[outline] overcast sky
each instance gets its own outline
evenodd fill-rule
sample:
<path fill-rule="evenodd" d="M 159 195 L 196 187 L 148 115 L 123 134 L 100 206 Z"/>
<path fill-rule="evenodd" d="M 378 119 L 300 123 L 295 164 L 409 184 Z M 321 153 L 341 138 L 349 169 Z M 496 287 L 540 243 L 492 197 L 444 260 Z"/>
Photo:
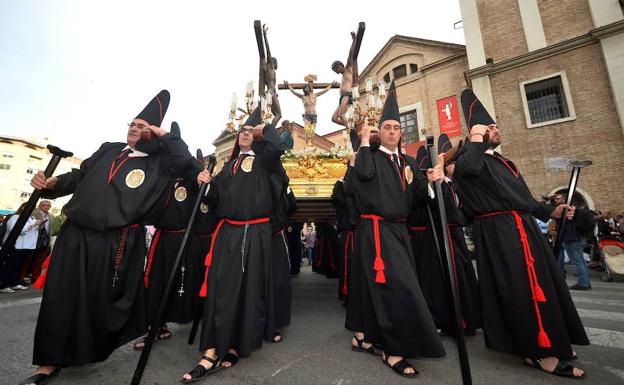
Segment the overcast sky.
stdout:
<path fill-rule="evenodd" d="M 356 29 L 359 21 L 366 21 L 366 30 L 359 58 L 361 71 L 389 39 L 396 34 L 464 44 L 463 30 L 454 30 L 453 24 L 461 19 L 457 0 L 311 1 L 139 1 L 1 0 L 0 8 L 0 133 L 27 138 L 49 138 L 52 143 L 81 157 L 90 156 L 104 141 L 124 141 L 128 123 L 160 89 L 168 89 L 173 97 L 162 127 L 168 129 L 172 120 L 177 121 L 192 152 L 200 146 L 205 153 L 213 152 L 212 142 L 225 126 L 233 91 L 242 99 L 247 82 L 252 79 L 257 83 L 258 57 L 252 22 L 257 18 L 269 26 L 269 41 L 272 52 L 279 62 L 278 81 L 301 82 L 306 74 L 315 73 L 322 82 L 340 79 L 329 67 L 334 60 L 345 60 L 350 43 L 350 32 Z M 339 128 L 330 119 L 338 100 L 338 90 L 333 90 L 319 99 L 317 132 L 323 134 Z M 286 91 L 279 91 L 283 117 L 301 123 L 302 106 L 300 100 Z"/>

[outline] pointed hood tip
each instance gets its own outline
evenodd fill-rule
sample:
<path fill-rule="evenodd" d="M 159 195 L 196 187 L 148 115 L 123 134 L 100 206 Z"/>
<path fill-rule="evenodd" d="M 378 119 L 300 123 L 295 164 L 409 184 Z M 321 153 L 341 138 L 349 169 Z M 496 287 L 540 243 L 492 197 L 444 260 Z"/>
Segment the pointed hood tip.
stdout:
<path fill-rule="evenodd" d="M 163 89 L 152 99 L 136 117 L 136 119 L 141 119 L 152 125 L 160 127 L 168 108 L 170 101 L 170 93 L 166 90 Z"/>

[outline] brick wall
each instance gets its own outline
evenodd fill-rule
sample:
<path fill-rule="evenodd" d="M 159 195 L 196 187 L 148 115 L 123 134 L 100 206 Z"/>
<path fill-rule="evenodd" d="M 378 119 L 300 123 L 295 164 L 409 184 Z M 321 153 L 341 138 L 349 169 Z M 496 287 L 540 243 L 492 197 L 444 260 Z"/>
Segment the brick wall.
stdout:
<path fill-rule="evenodd" d="M 476 0 L 481 31 L 486 58 L 492 58 L 495 62 L 500 62 L 525 53 L 528 51 L 517 0 Z"/>
<path fill-rule="evenodd" d="M 490 76 L 497 121 L 503 138 L 502 151 L 516 163 L 534 195 L 538 197 L 556 187 L 569 184 L 569 172 L 548 172 L 545 168 L 545 159 L 552 157 L 569 156 L 592 160 L 594 164 L 582 172 L 579 186 L 591 196 L 597 208 L 602 209 L 623 210 L 624 206 L 621 184 L 624 179 L 624 170 L 621 166 L 624 143 L 599 45 L 595 44 Z M 561 71 L 566 73 L 577 118 L 572 121 L 528 129 L 522 104 L 519 83 Z"/>
<path fill-rule="evenodd" d="M 590 12 L 588 7 L 587 0 L 560 0 L 556 1 L 548 0 L 537 0 L 547 44 L 551 45 L 586 33 L 593 28 L 593 25 Z"/>

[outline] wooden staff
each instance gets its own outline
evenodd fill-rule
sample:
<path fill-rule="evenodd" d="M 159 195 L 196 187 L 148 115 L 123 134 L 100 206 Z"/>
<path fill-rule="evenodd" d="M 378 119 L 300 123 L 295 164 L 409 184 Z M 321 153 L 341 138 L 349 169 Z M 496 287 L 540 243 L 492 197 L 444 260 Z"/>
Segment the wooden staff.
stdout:
<path fill-rule="evenodd" d="M 463 385 L 472 385 L 472 380 L 468 354 L 465 339 L 464 331 L 461 325 L 461 310 L 459 302 L 459 295 L 456 283 L 452 278 L 453 274 L 450 239 L 445 206 L 442 189 L 441 180 L 434 183 L 436 197 L 441 223 L 444 246 L 444 253 L 446 257 L 448 273 L 451 289 L 451 294 L 453 305 L 452 312 L 454 314 L 456 341 L 458 350 Z M 433 136 L 427 136 L 427 148 L 432 167 L 435 167 L 436 163 L 437 155 L 433 145 L 434 140 Z"/>
<path fill-rule="evenodd" d="M 2 266 L 9 253 L 14 249 L 15 243 L 28 219 L 33 211 L 41 195 L 42 191 L 39 189 L 34 189 L 34 190 L 8 236 L 6 241 L 0 250 L 0 266 Z M 67 157 L 73 156 L 73 153 L 62 150 L 59 148 L 48 144 L 47 148 L 53 156 L 50 160 L 44 172 L 46 178 L 49 178 L 53 174 L 61 159 Z"/>
<path fill-rule="evenodd" d="M 591 165 L 593 161 L 586 160 L 584 161 L 571 161 L 572 170 L 567 192 L 566 204 L 570 205 L 577 186 L 581 168 L 583 168 Z M 553 252 L 556 259 L 558 259 L 563 244 L 564 232 L 568 222 L 567 215 L 568 209 L 565 209 L 562 215 L 561 225 L 557 229 L 557 233 L 555 241 L 553 245 Z"/>

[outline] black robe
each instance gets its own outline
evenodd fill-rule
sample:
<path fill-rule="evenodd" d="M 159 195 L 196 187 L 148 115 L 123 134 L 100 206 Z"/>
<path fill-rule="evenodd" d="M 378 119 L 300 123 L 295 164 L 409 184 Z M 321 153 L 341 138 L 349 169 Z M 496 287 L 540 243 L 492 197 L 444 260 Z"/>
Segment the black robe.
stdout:
<path fill-rule="evenodd" d="M 65 208 L 67 219 L 61 228 L 51 258 L 35 333 L 33 365 L 70 366 L 105 360 L 115 348 L 143 335 L 147 329 L 143 276 L 145 256 L 145 232 L 143 224 L 153 224 L 162 208 L 159 204 L 174 176 L 190 162 L 191 157 L 184 142 L 177 136 L 169 133 L 159 138 L 164 145 L 164 150 L 158 154 L 142 157 L 119 158 L 125 143 L 105 143 L 89 158 L 83 161 L 80 168 L 59 176 L 54 191 L 44 190 L 43 196 L 51 198 L 74 193 Z"/>
<path fill-rule="evenodd" d="M 541 233 L 533 216 L 547 222 L 553 208 L 535 200 L 514 164 L 501 156 L 485 154 L 489 143 L 470 143 L 465 152 L 457 161 L 454 176 L 467 213 L 474 217 L 473 236 L 475 244 L 482 310 L 483 326 L 487 346 L 495 350 L 516 353 L 525 357 L 538 358 L 552 356 L 565 358 L 572 356 L 571 344 L 585 345 L 589 342 L 564 280 L 554 261 L 551 250 Z M 531 263 L 527 253 L 531 254 L 535 262 Z M 522 239 L 527 239 L 524 247 Z"/>
<path fill-rule="evenodd" d="M 164 204 L 162 215 L 155 224 L 156 230 L 149 250 L 144 281 L 146 289 L 146 295 L 148 323 L 153 326 L 169 278 L 174 267 L 175 258 L 178 252 L 196 200 L 199 188 L 196 181 L 181 179 L 173 182 Z M 189 254 L 190 243 L 182 255 L 176 270 L 174 283 L 168 299 L 168 304 L 162 322 L 169 322 L 186 323 L 198 316 L 197 296 L 203 275 L 203 258 L 196 254 Z"/>
<path fill-rule="evenodd" d="M 428 216 L 426 203 L 417 202 L 408 220 L 413 249 L 421 252 L 415 253 L 416 265 L 421 287 L 436 324 L 446 335 L 455 335 L 455 324 L 448 269 L 448 265 L 444 250 L 441 225 L 437 205 L 429 205 L 435 225 L 439 243 L 439 251 L 436 247 Z M 463 227 L 467 224 L 464 216 L 459 206 L 460 202 L 454 189 L 448 181 L 442 184 L 450 241 L 453 278 L 458 289 L 460 307 L 462 312 L 460 316 L 463 329 L 467 335 L 475 335 L 475 329 L 480 328 L 481 323 L 478 296 L 477 280 L 464 238 Z"/>
<path fill-rule="evenodd" d="M 288 216 L 292 214 L 296 211 L 296 199 L 293 193 L 288 186 L 289 179 L 280 163 L 275 171 L 270 177 L 274 196 L 275 211 L 271 217 L 271 225 L 273 234 L 272 239 L 272 282 L 273 304 L 267 307 L 274 310 L 274 325 L 266 325 L 269 329 L 266 334 L 273 335 L 276 331 L 289 325 L 291 317 L 291 288 L 290 275 L 291 269 L 288 243 L 284 233 L 285 229 L 288 224 Z"/>
<path fill-rule="evenodd" d="M 199 292 L 204 279 L 205 269 L 205 259 L 210 247 L 213 233 L 217 225 L 218 220 L 215 214 L 206 203 L 201 203 L 196 215 L 195 222 L 193 229 L 193 238 L 189 240 L 190 243 L 187 250 L 187 258 L 192 261 L 197 261 L 198 265 L 198 274 L 194 275 L 196 280 L 192 285 L 194 294 L 196 298 L 193 308 L 193 315 L 195 319 L 201 319 L 203 311 L 203 298 L 199 297 Z"/>
<path fill-rule="evenodd" d="M 302 245 L 300 237 L 300 233 L 303 225 L 300 223 L 289 223 L 285 231 L 286 238 L 288 243 L 291 271 L 291 275 L 298 275 L 300 272 L 300 268 L 302 260 Z"/>
<path fill-rule="evenodd" d="M 362 314 L 353 318 L 359 325 L 347 325 L 353 331 L 364 332 L 366 341 L 381 343 L 386 354 L 408 357 L 442 357 L 445 352 L 419 286 L 405 220 L 410 211 L 412 199 L 425 199 L 427 192 L 427 184 L 422 173 L 404 172 L 408 161 L 411 170 L 416 170 L 413 159 L 401 155 L 402 163 L 400 170 L 388 155 L 379 150 L 375 151 L 367 147 L 360 147 L 354 167 L 355 181 L 354 191 L 358 210 L 363 216 L 355 238 L 360 260 L 353 268 L 355 274 L 352 284 L 362 286 L 353 292 L 347 305 L 361 309 Z M 366 215 L 380 216 L 380 220 L 366 219 Z M 376 251 L 376 246 L 380 247 L 380 255 Z"/>
<path fill-rule="evenodd" d="M 264 142 L 253 142 L 252 146 L 255 156 L 244 156 L 240 162 L 237 157 L 226 163 L 220 173 L 213 179 L 206 202 L 216 208 L 216 215 L 221 219 L 214 234 L 212 258 L 206 257 L 207 279 L 202 287 L 202 293 L 207 295 L 204 306 L 200 350 L 214 348 L 221 359 L 230 348 L 236 349 L 241 357 L 247 356 L 262 345 L 264 339 L 271 339 L 272 335 L 263 335 L 268 331 L 267 324 L 273 324 L 274 311 L 267 308 L 271 303 L 271 245 L 272 233 L 269 218 L 274 212 L 273 199 L 269 176 L 279 164 L 281 154 L 279 137 L 272 126 L 267 125 L 264 130 Z M 262 223 L 252 224 L 236 224 L 231 221 L 247 221 L 260 219 Z"/>
<path fill-rule="evenodd" d="M 345 186 L 351 167 L 348 167 L 345 179 L 337 181 L 334 186 L 331 198 L 336 211 L 336 219 L 337 229 L 339 233 L 339 244 L 337 256 L 339 285 L 338 286 L 338 298 L 343 301 L 348 300 L 350 279 L 348 278 L 350 271 L 350 265 L 355 248 L 354 231 L 359 222 L 359 218 L 355 204 L 355 199 Z"/>

